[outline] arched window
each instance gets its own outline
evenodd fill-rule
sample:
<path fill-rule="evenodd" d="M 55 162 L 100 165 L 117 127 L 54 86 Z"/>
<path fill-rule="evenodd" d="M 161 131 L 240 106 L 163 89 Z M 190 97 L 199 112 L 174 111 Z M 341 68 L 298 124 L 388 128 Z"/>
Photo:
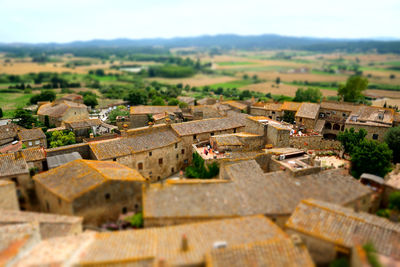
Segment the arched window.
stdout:
<path fill-rule="evenodd" d="M 333 126 L 333 130 L 340 130 L 340 125 L 338 124 L 334 124 Z"/>
<path fill-rule="evenodd" d="M 325 129 L 327 129 L 331 130 L 332 128 L 332 126 L 330 122 L 326 122 L 325 125 Z"/>

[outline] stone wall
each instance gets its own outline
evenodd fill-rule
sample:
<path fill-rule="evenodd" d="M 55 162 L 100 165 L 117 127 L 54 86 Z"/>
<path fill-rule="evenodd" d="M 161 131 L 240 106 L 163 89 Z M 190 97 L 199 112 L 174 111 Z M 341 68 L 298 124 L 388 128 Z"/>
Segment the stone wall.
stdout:
<path fill-rule="evenodd" d="M 285 147 L 289 146 L 289 144 L 290 130 L 286 128 L 282 128 L 282 127 L 269 124 L 267 128 L 267 141 L 266 139 L 267 144 L 271 144 L 275 147 Z"/>
<path fill-rule="evenodd" d="M 82 157 L 84 159 L 94 159 L 93 155 L 92 157 L 91 155 L 91 151 L 88 143 L 83 143 L 79 144 L 76 144 L 64 146 L 56 148 L 54 148 L 46 149 L 47 157 L 70 153 L 74 152 L 78 152 Z"/>
<path fill-rule="evenodd" d="M 35 184 L 35 189 L 37 198 L 39 202 L 39 206 L 41 211 L 44 212 L 59 214 L 69 215 L 73 215 L 73 211 L 71 202 L 69 202 L 57 195 L 52 192 L 47 190 L 43 185 L 37 182 Z"/>
<path fill-rule="evenodd" d="M 341 145 L 340 141 L 323 139 L 324 138 L 320 135 L 314 135 L 310 136 L 293 136 L 289 138 L 289 146 L 292 147 L 305 150 L 319 150 L 334 149 L 339 150 L 341 149 Z"/>
<path fill-rule="evenodd" d="M 11 210 L 19 210 L 19 205 L 16 190 L 15 184 L 12 182 L 0 182 L 0 209 Z"/>
<path fill-rule="evenodd" d="M 378 135 L 376 140 L 382 142 L 384 141 L 384 137 L 386 133 L 390 128 L 391 127 L 375 126 L 364 125 L 352 124 L 347 124 L 346 122 L 345 129 L 348 129 L 353 128 L 357 131 L 358 131 L 362 128 L 366 130 L 367 131 L 367 135 L 366 138 L 369 139 L 374 140 L 373 135 L 376 134 Z"/>

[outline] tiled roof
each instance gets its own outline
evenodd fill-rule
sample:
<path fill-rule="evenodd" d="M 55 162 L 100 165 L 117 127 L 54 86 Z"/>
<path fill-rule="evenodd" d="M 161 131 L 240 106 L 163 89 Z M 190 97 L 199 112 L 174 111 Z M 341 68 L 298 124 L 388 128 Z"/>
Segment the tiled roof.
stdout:
<path fill-rule="evenodd" d="M 179 142 L 180 138 L 169 128 L 159 129 L 155 127 L 152 131 L 123 138 L 95 142 L 91 142 L 89 145 L 92 151 L 98 160 L 110 159 L 135 153 L 143 151 L 156 149 Z"/>
<path fill-rule="evenodd" d="M 364 244 L 370 242 L 373 244 L 378 254 L 382 254 L 396 259 L 400 259 L 400 225 L 392 222 L 385 218 L 383 218 L 363 212 L 355 212 L 354 210 L 329 203 L 315 200 L 303 200 L 296 208 L 294 212 L 287 222 L 286 227 L 292 230 L 300 231 L 303 234 L 312 236 L 319 239 L 322 239 L 331 243 L 349 248 L 356 244 Z"/>
<path fill-rule="evenodd" d="M 171 112 L 173 113 L 177 112 L 181 112 L 180 108 L 177 106 L 132 106 L 130 109 L 130 113 L 131 115 L 150 114 L 156 114 L 166 112 Z"/>
<path fill-rule="evenodd" d="M 357 110 L 362 106 L 356 104 L 345 102 L 336 102 L 324 101 L 320 103 L 320 107 L 324 109 L 341 111 L 345 111 L 352 112 Z"/>
<path fill-rule="evenodd" d="M 244 124 L 233 119 L 229 117 L 225 117 L 223 118 L 216 118 L 187 122 L 172 124 L 171 127 L 176 131 L 178 135 L 182 136 L 198 134 L 232 129 L 242 127 L 244 126 Z"/>
<path fill-rule="evenodd" d="M 46 136 L 42 130 L 41 128 L 36 128 L 34 129 L 29 129 L 21 130 L 18 134 L 19 138 L 21 141 L 25 141 L 41 139 L 45 139 L 46 137 Z"/>
<path fill-rule="evenodd" d="M 110 180 L 131 181 L 137 181 L 141 182 L 145 181 L 138 171 L 127 167 L 116 162 L 83 160 L 78 159 L 41 174 L 34 176 L 34 181 L 43 185 L 48 190 L 67 201 L 71 201 L 85 193 Z"/>
<path fill-rule="evenodd" d="M 233 246 L 234 247 L 229 246 L 226 248 L 213 249 L 207 257 L 207 266 L 211 267 L 223 267 L 227 266 L 234 267 L 250 266 L 255 267 L 267 266 L 276 267 L 286 266 L 287 267 L 292 267 L 299 266 L 297 267 L 315 266 L 309 253 L 305 245 L 294 245 L 290 238 L 279 238 L 270 240 L 243 245 Z"/>
<path fill-rule="evenodd" d="M 298 117 L 313 119 L 315 119 L 317 116 L 319 111 L 320 105 L 315 103 L 302 103 L 295 116 Z"/>
<path fill-rule="evenodd" d="M 17 133 L 18 129 L 21 129 L 21 127 L 15 124 L 8 124 L 6 125 L 0 126 L 0 140 L 4 139 L 13 138 L 17 136 Z"/>
<path fill-rule="evenodd" d="M 0 146 L 0 154 L 10 153 L 15 152 L 22 150 L 22 141 L 18 141 L 18 142 L 13 144 L 12 142 L 4 145 Z"/>
<path fill-rule="evenodd" d="M 229 100 L 231 101 L 226 101 L 221 103 L 227 105 L 228 105 L 235 108 L 242 110 L 246 109 L 247 107 L 247 105 L 237 101 Z"/>
<path fill-rule="evenodd" d="M 215 104 L 217 100 L 213 98 L 207 97 L 202 99 L 201 99 L 197 101 L 198 105 L 211 105 Z"/>
<path fill-rule="evenodd" d="M 63 96 L 59 99 L 62 100 L 69 100 L 67 101 L 82 100 L 83 98 L 83 96 L 78 94 L 68 94 Z"/>
<path fill-rule="evenodd" d="M 360 123 L 367 123 L 373 125 L 382 124 L 386 124 L 390 126 L 393 122 L 395 110 L 386 108 L 370 106 L 361 106 L 359 109 L 351 113 L 349 117 L 346 122 L 347 123 L 351 124 L 359 122 Z M 352 121 L 352 117 L 357 117 L 357 122 Z M 381 120 L 378 115 L 379 114 L 382 112 L 383 116 Z"/>
<path fill-rule="evenodd" d="M 83 109 L 87 109 L 86 105 L 73 102 L 69 101 L 62 101 L 64 102 L 54 103 L 48 103 L 41 106 L 39 108 L 37 112 L 38 115 L 43 115 L 43 116 L 47 115 L 50 117 L 62 117 L 65 113 L 70 107 Z"/>
<path fill-rule="evenodd" d="M 82 159 L 82 157 L 79 153 L 75 151 L 75 152 L 63 154 L 56 155 L 47 157 L 47 164 L 49 169 L 52 169 L 58 167 L 67 163 L 78 159 Z"/>
<path fill-rule="evenodd" d="M 143 202 L 144 218 L 203 217 L 201 218 L 214 217 L 239 216 L 258 214 L 290 214 L 301 200 L 305 198 L 314 198 L 341 204 L 345 204 L 373 192 L 369 188 L 361 184 L 351 176 L 339 169 L 329 170 L 314 174 L 298 177 L 294 177 L 283 171 L 264 173 L 254 159 L 230 165 L 225 168 L 225 172 L 231 180 L 220 180 L 216 183 L 209 184 L 177 182 L 169 181 L 163 185 L 153 184 L 143 189 Z"/>
<path fill-rule="evenodd" d="M 84 120 L 69 121 L 64 122 L 67 127 L 70 128 L 75 129 L 84 128 L 88 128 L 94 126 L 98 126 L 102 124 L 102 121 L 98 119 L 82 119 Z"/>
<path fill-rule="evenodd" d="M 222 135 L 217 135 L 210 138 L 214 139 L 218 146 L 242 146 L 243 144 L 238 137 L 238 136 L 230 134 L 226 134 Z"/>
<path fill-rule="evenodd" d="M 284 101 L 284 102 L 281 107 L 281 110 L 288 111 L 290 111 L 297 112 L 297 111 L 300 107 L 302 103 L 300 102 L 294 102 L 288 101 Z"/>
<path fill-rule="evenodd" d="M 283 237 L 287 236 L 283 231 L 269 220 L 262 216 L 253 216 L 244 218 L 230 219 L 158 228 L 150 228 L 141 230 L 125 231 L 106 233 L 97 233 L 95 239 L 81 255 L 79 262 L 81 264 L 93 264 L 127 262 L 131 262 L 154 258 L 157 263 L 162 259 L 166 262 L 168 266 L 196 266 L 204 264 L 205 260 L 205 254 L 212 249 L 215 242 L 220 241 L 225 241 L 230 246 Z M 188 251 L 182 250 L 182 238 L 185 234 L 188 242 Z"/>
<path fill-rule="evenodd" d="M 25 174 L 29 173 L 28 167 L 24 157 L 22 155 L 18 155 L 19 152 L 13 152 L 15 153 L 1 154 L 0 155 L 0 177 L 8 176 L 13 175 Z"/>
<path fill-rule="evenodd" d="M 182 102 L 184 102 L 188 104 L 193 103 L 195 100 L 195 98 L 186 96 L 178 96 L 177 99 Z"/>
<path fill-rule="evenodd" d="M 280 111 L 282 106 L 282 103 L 265 103 L 265 106 L 264 104 L 263 109 L 267 110 L 276 111 Z"/>
<path fill-rule="evenodd" d="M 191 107 L 191 108 L 193 112 L 191 113 L 198 112 L 202 112 L 203 114 L 203 119 L 216 118 L 223 117 L 223 112 L 219 111 L 217 107 L 214 105 L 197 105 L 199 106 L 195 106 Z"/>
<path fill-rule="evenodd" d="M 23 149 L 22 151 L 23 156 L 24 155 L 26 161 L 29 162 L 33 161 L 44 160 L 46 157 L 46 153 L 44 149 L 40 147 L 34 147 L 32 148 Z"/>
<path fill-rule="evenodd" d="M 29 223 L 35 222 L 39 223 L 40 228 L 40 232 L 42 239 L 50 238 L 60 236 L 64 236 L 76 231 L 77 229 L 76 225 L 80 225 L 82 222 L 82 217 L 60 215 L 43 213 L 21 211 L 11 210 L 2 210 L 0 213 L 0 225 L 11 225 Z"/>

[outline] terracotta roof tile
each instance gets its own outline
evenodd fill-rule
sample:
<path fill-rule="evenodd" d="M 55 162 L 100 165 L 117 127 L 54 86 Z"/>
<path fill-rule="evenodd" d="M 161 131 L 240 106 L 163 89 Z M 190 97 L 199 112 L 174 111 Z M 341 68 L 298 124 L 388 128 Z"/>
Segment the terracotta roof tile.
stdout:
<path fill-rule="evenodd" d="M 8 124 L 6 125 L 0 126 L 0 140 L 5 139 L 13 138 L 17 136 L 18 129 L 22 129 L 23 128 L 15 124 Z"/>
<path fill-rule="evenodd" d="M 1 154 L 0 155 L 0 177 L 8 176 L 13 175 L 25 174 L 29 173 L 28 167 L 24 157 L 23 158 L 22 152 L 19 156 L 19 152 L 13 152 L 15 153 Z"/>
<path fill-rule="evenodd" d="M 314 119 L 318 116 L 319 108 L 320 110 L 320 105 L 315 103 L 302 103 L 295 116 L 298 117 L 313 119 Z"/>
<path fill-rule="evenodd" d="M 130 109 L 130 113 L 131 115 L 150 114 L 156 114 L 166 112 L 171 112 L 173 113 L 177 112 L 181 112 L 180 108 L 177 106 L 132 106 Z"/>
<path fill-rule="evenodd" d="M 70 107 L 83 109 L 87 109 L 86 105 L 68 101 L 61 101 L 63 102 L 58 102 L 48 103 L 41 106 L 39 108 L 37 112 L 38 115 L 43 115 L 43 116 L 47 115 L 51 117 L 62 117 L 65 113 Z"/>
<path fill-rule="evenodd" d="M 33 129 L 29 129 L 21 130 L 18 134 L 19 138 L 21 141 L 25 141 L 41 139 L 46 139 L 46 135 L 44 133 L 41 128 L 37 128 Z"/>
<path fill-rule="evenodd" d="M 46 153 L 44 149 L 45 148 L 37 147 L 32 147 L 34 148 L 30 148 L 24 149 L 23 148 L 22 153 L 24 156 L 26 161 L 29 162 L 33 161 L 44 160 L 46 157 Z"/>
<path fill-rule="evenodd" d="M 84 120 L 67 121 L 63 122 L 65 123 L 66 127 L 74 129 L 85 128 L 93 127 L 94 126 L 98 126 L 102 124 L 102 121 L 98 119 L 82 119 Z"/>
<path fill-rule="evenodd" d="M 284 102 L 281 107 L 281 110 L 288 111 L 290 111 L 297 112 L 297 111 L 300 107 L 302 103 L 298 102 L 284 101 Z"/>
<path fill-rule="evenodd" d="M 212 132 L 220 131 L 244 127 L 244 124 L 233 119 L 229 117 L 225 117 L 223 118 L 217 118 L 201 120 L 172 124 L 171 127 L 176 131 L 178 135 L 182 136 L 198 134 Z"/>

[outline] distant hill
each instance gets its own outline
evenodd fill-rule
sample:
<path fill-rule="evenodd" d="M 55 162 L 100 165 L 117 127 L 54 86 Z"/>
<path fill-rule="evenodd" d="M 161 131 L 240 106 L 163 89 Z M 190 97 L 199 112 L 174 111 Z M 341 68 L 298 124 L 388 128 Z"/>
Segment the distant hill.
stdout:
<path fill-rule="evenodd" d="M 359 52 L 375 51 L 379 53 L 400 53 L 400 41 L 388 40 L 389 38 L 373 40 L 363 39 L 340 39 L 297 37 L 283 36 L 272 34 L 245 36 L 229 34 L 209 36 L 209 35 L 194 37 L 158 38 L 148 39 L 124 39 L 102 40 L 78 41 L 67 43 L 19 44 L 0 44 L 0 51 L 9 51 L 15 49 L 23 49 L 60 51 L 67 50 L 83 49 L 92 47 L 109 49 L 124 48 L 135 48 L 152 47 L 168 49 L 168 48 L 189 47 L 232 49 L 254 50 L 259 49 L 298 49 L 311 51 L 330 52 L 334 51 Z"/>

